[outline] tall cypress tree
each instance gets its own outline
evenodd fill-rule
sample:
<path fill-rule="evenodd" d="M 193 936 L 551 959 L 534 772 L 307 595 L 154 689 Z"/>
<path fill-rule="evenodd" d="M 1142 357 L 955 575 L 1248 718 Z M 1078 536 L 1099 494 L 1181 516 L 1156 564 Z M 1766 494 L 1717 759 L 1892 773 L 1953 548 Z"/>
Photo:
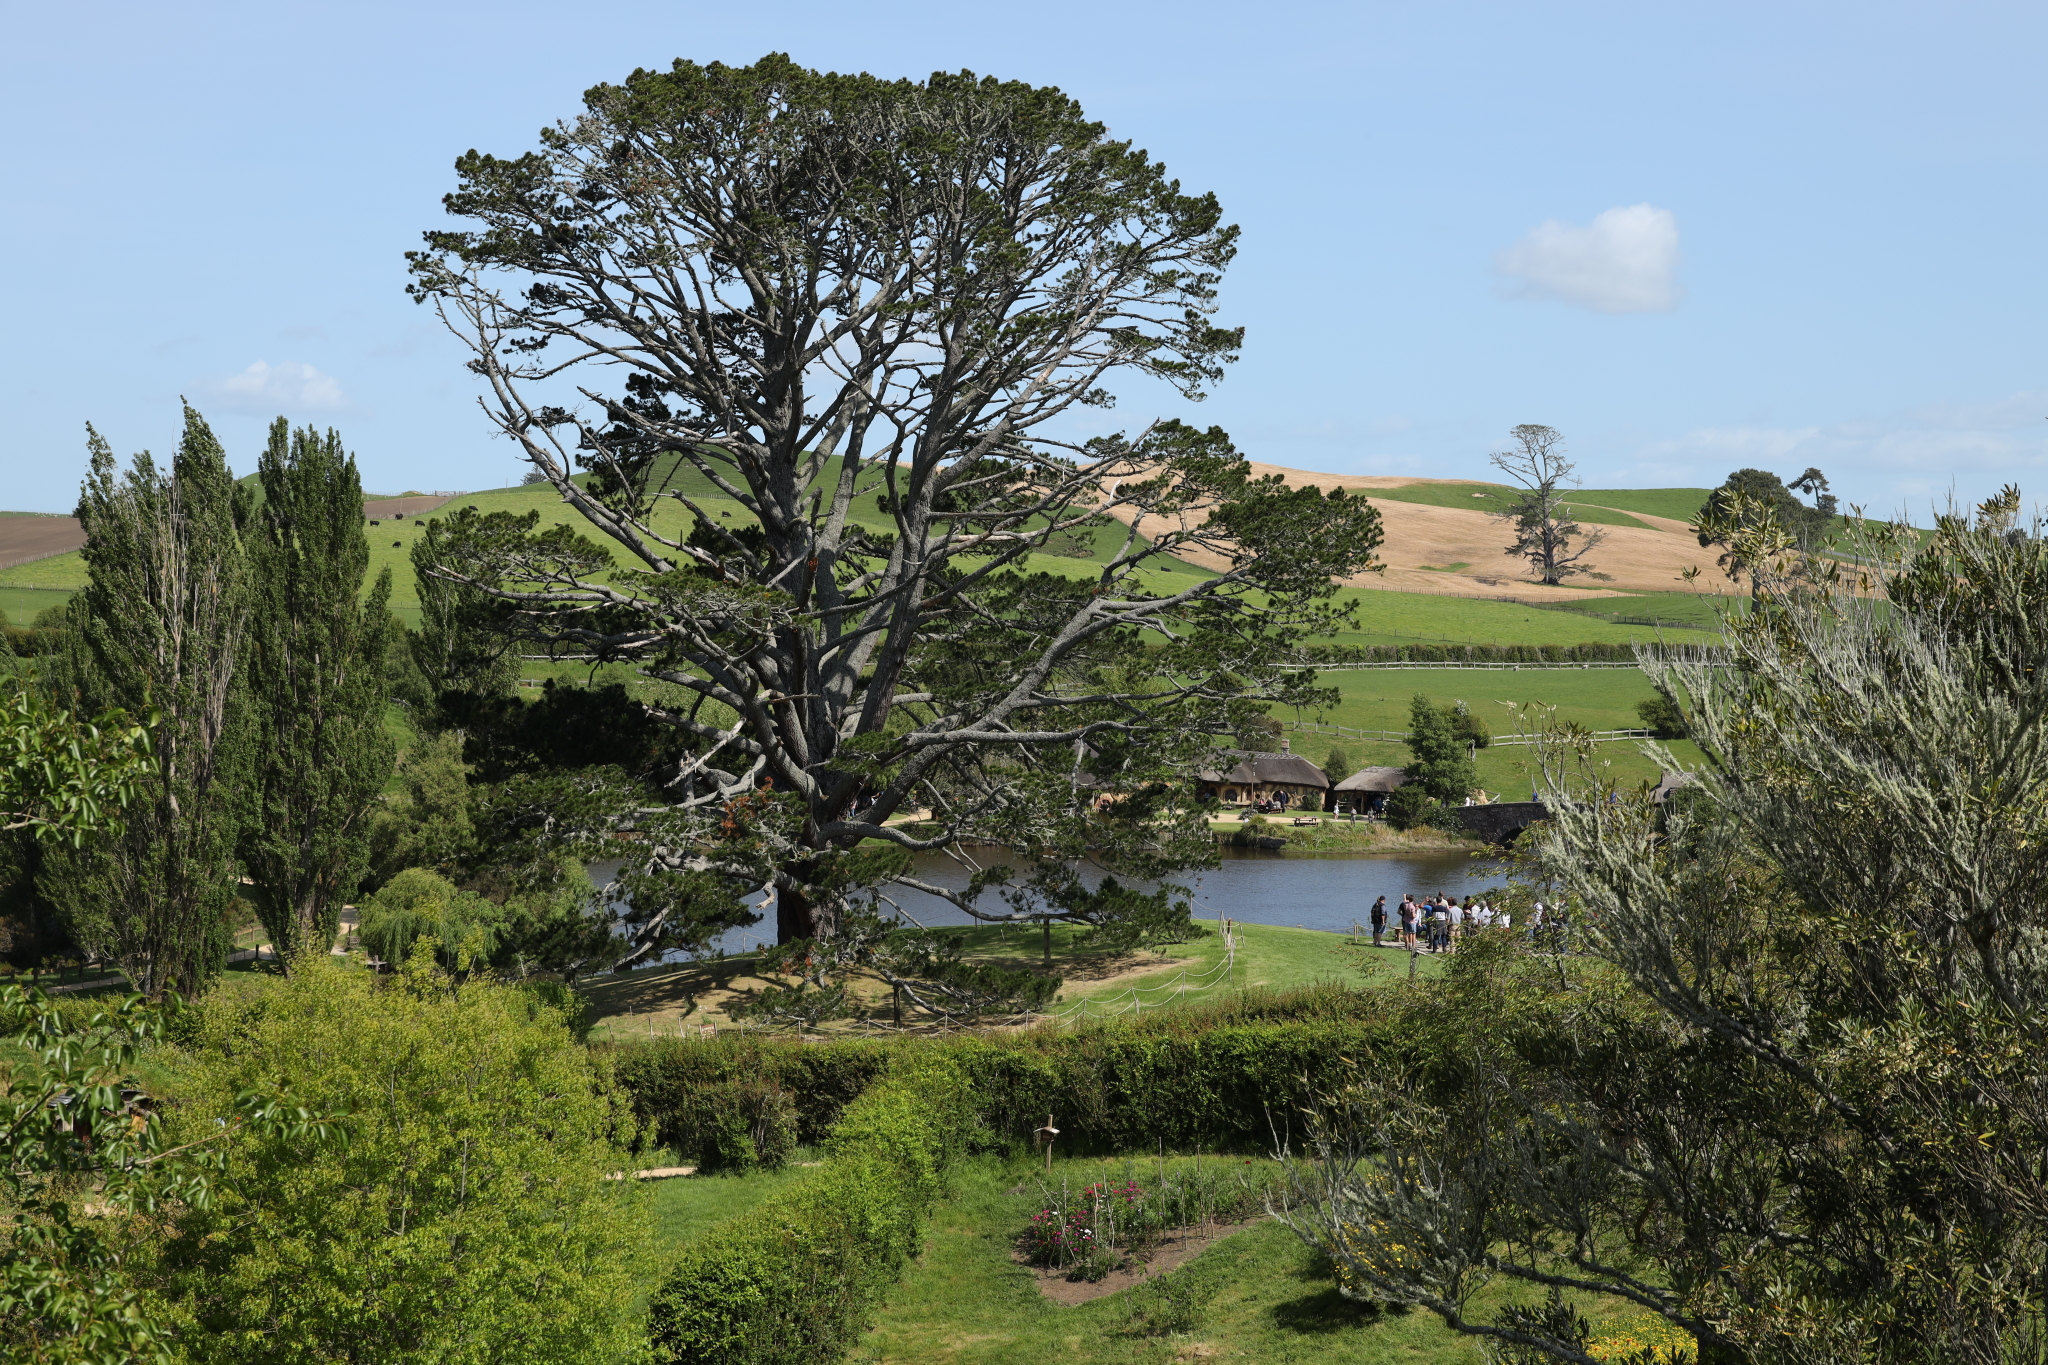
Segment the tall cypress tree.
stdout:
<path fill-rule="evenodd" d="M 369 556 L 358 471 L 336 432 L 295 431 L 280 417 L 273 425 L 258 469 L 263 498 L 248 536 L 253 610 L 247 668 L 254 752 L 251 806 L 241 845 L 259 917 L 287 966 L 298 951 L 322 952 L 331 947 L 342 903 L 355 892 L 367 866 L 370 811 L 394 764 L 394 747 L 382 726 L 391 579 L 387 569 L 363 596 Z"/>
<path fill-rule="evenodd" d="M 143 452 L 121 476 L 108 443 L 88 427 L 92 465 L 76 512 L 85 527 L 89 585 L 71 607 L 66 683 L 87 713 L 115 707 L 159 714 L 152 736 L 158 764 L 126 811 L 124 832 L 75 850 L 51 847 L 40 883 L 81 948 L 112 956 L 152 999 L 171 988 L 190 993 L 202 988 L 224 963 L 236 885 L 237 792 L 246 772 L 247 748 L 238 670 L 248 615 L 246 567 L 238 529 L 251 501 L 236 485 L 219 445 L 202 417 L 187 406 L 182 439 L 167 475 Z"/>

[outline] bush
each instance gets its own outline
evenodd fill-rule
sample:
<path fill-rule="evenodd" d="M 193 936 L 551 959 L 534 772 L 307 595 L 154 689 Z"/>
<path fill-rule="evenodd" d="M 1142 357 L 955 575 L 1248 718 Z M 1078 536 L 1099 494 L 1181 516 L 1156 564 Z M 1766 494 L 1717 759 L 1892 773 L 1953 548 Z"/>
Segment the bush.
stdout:
<path fill-rule="evenodd" d="M 785 1165 L 796 1146 L 797 1110 L 791 1095 L 772 1079 L 758 1077 L 720 1083 L 705 1093 L 706 1132 L 699 1163 L 708 1171 L 743 1173 L 758 1166 L 776 1170 Z"/>
<path fill-rule="evenodd" d="M 712 1139 L 709 1123 L 723 1085 L 753 1075 L 780 1085 L 794 1106 L 799 1143 L 822 1142 L 865 1086 L 903 1058 L 936 1057 L 959 1069 L 970 1081 L 980 1147 L 1022 1150 L 1048 1112 L 1057 1114 L 1062 1153 L 1103 1153 L 1138 1150 L 1265 1152 L 1290 1130 L 1299 1107 L 1344 1071 L 1343 1057 L 1369 1056 L 1394 1044 L 1386 998 L 1373 992 L 1326 986 L 1281 995 L 1253 994 L 1150 1017 L 1110 1019 L 1078 1030 L 802 1045 L 754 1039 L 669 1039 L 604 1051 L 652 1141 L 686 1153 L 705 1153 Z"/>
<path fill-rule="evenodd" d="M 731 1035 L 708 1039 L 666 1039 L 599 1049 L 612 1062 L 620 1084 L 630 1096 L 647 1142 L 674 1150 L 714 1169 L 715 1117 L 723 1087 L 748 1081 L 776 1087 L 785 1097 L 794 1120 L 794 1144 L 821 1144 L 848 1105 L 885 1072 L 892 1054 L 884 1044 L 860 1040 L 808 1045 Z"/>
<path fill-rule="evenodd" d="M 1399 832 L 1425 825 L 1439 804 L 1420 786 L 1404 786 L 1391 793 L 1386 804 L 1385 817 L 1389 826 Z"/>
<path fill-rule="evenodd" d="M 206 1139 L 238 1114 L 237 1095 L 271 1090 L 344 1128 L 347 1141 L 315 1148 L 253 1133 L 227 1145 L 211 1206 L 183 1209 L 161 1254 L 160 1290 L 184 1319 L 180 1358 L 191 1362 L 477 1361 L 554 1365 L 615 1360 L 632 1341 L 635 1270 L 644 1246 L 643 1190 L 606 1177 L 623 1165 L 612 1139 L 619 1116 L 607 1077 L 536 993 L 483 981 L 457 985 L 419 958 L 393 981 L 314 956 L 262 994 L 216 991 L 203 1001 L 188 1071 L 192 1085 L 174 1114 L 179 1142 Z"/>
<path fill-rule="evenodd" d="M 964 1148 L 974 1120 L 965 1077 L 942 1059 L 909 1053 L 898 1070 L 847 1107 L 828 1137 L 829 1160 L 816 1174 L 738 1218 L 729 1220 L 689 1245 L 650 1302 L 651 1359 L 686 1365 L 810 1365 L 839 1358 L 865 1327 L 877 1300 L 916 1248 L 923 1216 L 938 1193 L 947 1163 Z"/>
<path fill-rule="evenodd" d="M 1662 693 L 1637 704 L 1636 711 L 1644 726 L 1657 738 L 1666 740 L 1685 738 L 1688 732 L 1683 713 L 1673 700 Z"/>

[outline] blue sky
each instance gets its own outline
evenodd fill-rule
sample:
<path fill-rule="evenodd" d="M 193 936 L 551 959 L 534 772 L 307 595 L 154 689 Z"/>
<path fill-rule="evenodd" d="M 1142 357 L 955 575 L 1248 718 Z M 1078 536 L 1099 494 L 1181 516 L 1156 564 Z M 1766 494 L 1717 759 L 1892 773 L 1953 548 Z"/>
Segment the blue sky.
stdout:
<path fill-rule="evenodd" d="M 1109 0 L 1015 6 L 429 3 L 6 5 L 0 86 L 7 122 L 0 388 L 10 419 L 0 443 L 0 507 L 67 511 L 75 500 L 89 419 L 123 452 L 174 443 L 180 393 L 212 417 L 238 469 L 249 469 L 270 415 L 340 427 L 374 489 L 478 489 L 513 481 L 516 462 L 475 411 L 457 347 L 403 296 L 403 254 L 433 225 L 463 149 L 520 153 L 590 85 L 680 57 L 741 63 L 778 49 L 813 67 L 913 76 L 960 67 L 1062 88 L 1196 189 L 1214 190 L 1245 234 L 1220 315 L 1249 329 L 1244 358 L 1199 409 L 1137 387 L 1122 394 L 1120 424 L 1166 413 L 1226 426 L 1253 458 L 1318 470 L 1482 478 L 1509 425 L 1540 421 L 1565 431 L 1587 486 L 1713 485 L 1734 467 L 1823 468 L 1844 498 L 1882 512 L 1986 495 L 2007 480 L 2048 501 L 2048 255 L 2043 252 L 2046 9 L 2038 4 L 1130 4 Z"/>

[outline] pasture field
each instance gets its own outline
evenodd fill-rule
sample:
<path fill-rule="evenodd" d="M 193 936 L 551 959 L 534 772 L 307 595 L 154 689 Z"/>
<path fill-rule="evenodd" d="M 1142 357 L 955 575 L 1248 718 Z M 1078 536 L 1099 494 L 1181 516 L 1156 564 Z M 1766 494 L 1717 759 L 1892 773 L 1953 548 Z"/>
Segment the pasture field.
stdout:
<path fill-rule="evenodd" d="M 1708 612 L 1695 613 L 1701 629 L 1660 628 L 1616 623 L 1583 614 L 1575 604 L 1571 611 L 1470 597 L 1351 587 L 1340 591 L 1340 599 L 1358 603 L 1360 629 L 1332 637 L 1340 645 L 1462 644 L 1547 645 L 1659 643 L 1712 644 L 1718 635 L 1718 623 Z M 1635 597 L 1604 596 L 1585 600 L 1585 613 L 1634 612 Z M 1660 599 L 1654 614 L 1668 614 Z"/>
<path fill-rule="evenodd" d="M 1544 707 L 1555 720 L 1573 722 L 1595 731 L 1640 728 L 1635 705 L 1656 695 L 1644 675 L 1632 668 L 1499 670 L 1491 669 L 1373 669 L 1324 672 L 1318 682 L 1339 689 L 1343 699 L 1337 707 L 1319 713 L 1281 714 L 1282 721 L 1319 721 L 1355 729 L 1407 731 L 1412 698 L 1419 693 L 1439 705 L 1462 700 L 1497 735 L 1524 731 L 1523 706 Z M 1413 759 L 1400 739 L 1369 740 L 1296 731 L 1289 736 L 1293 752 L 1320 764 L 1333 747 L 1343 748 L 1351 768 L 1405 765 Z M 1534 751 L 1526 746 L 1496 746 L 1480 750 L 1475 758 L 1483 788 L 1511 799 L 1526 799 L 1534 783 Z M 1628 785 L 1659 780 L 1659 767 L 1641 753 L 1643 741 L 1619 740 L 1600 743 L 1597 755 L 1608 777 Z M 1683 766 L 1698 766 L 1703 757 L 1689 740 L 1666 744 Z"/>
<path fill-rule="evenodd" d="M 0 584 L 0 614 L 4 614 L 7 623 L 19 627 L 28 627 L 40 613 L 49 607 L 61 605 L 69 599 L 75 589 L 61 589 L 26 587 Z"/>

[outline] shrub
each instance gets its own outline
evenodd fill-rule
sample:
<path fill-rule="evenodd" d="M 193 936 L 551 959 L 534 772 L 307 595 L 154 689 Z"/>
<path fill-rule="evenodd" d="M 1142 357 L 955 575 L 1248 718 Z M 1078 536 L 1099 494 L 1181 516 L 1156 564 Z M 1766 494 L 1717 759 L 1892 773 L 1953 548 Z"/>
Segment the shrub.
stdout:
<path fill-rule="evenodd" d="M 965 1145 L 973 1120 L 966 1079 L 943 1059 L 909 1053 L 898 1070 L 847 1107 L 827 1138 L 829 1160 L 814 1176 L 690 1244 L 650 1301 L 651 1359 L 676 1365 L 805 1365 L 838 1358 L 863 1329 L 880 1294 L 916 1247 L 922 1217 L 939 1191 L 946 1165 Z"/>
<path fill-rule="evenodd" d="M 743 1173 L 758 1166 L 776 1170 L 786 1164 L 796 1145 L 797 1111 L 791 1095 L 772 1079 L 758 1077 L 720 1083 L 707 1089 L 705 1096 L 707 1133 L 698 1158 L 705 1170 Z"/>
<path fill-rule="evenodd" d="M 1685 738 L 1688 732 L 1683 712 L 1670 697 L 1661 694 L 1640 702 L 1635 709 L 1645 728 L 1651 730 L 1656 738 L 1663 739 Z"/>
<path fill-rule="evenodd" d="M 715 1166 L 718 1158 L 710 1155 L 719 1088 L 749 1079 L 778 1088 L 786 1098 L 795 1125 L 793 1142 L 800 1145 L 821 1144 L 847 1105 L 885 1072 L 892 1054 L 887 1045 L 861 1040 L 797 1046 L 796 1042 L 727 1035 L 709 1039 L 666 1039 L 597 1050 L 611 1061 L 643 1127 L 644 1140 Z"/>
<path fill-rule="evenodd" d="M 189 1069 L 192 1085 L 176 1117 L 182 1142 L 209 1137 L 249 1089 L 274 1089 L 345 1128 L 347 1141 L 313 1150 L 284 1138 L 250 1134 L 228 1145 L 211 1206 L 185 1209 L 161 1254 L 161 1289 L 183 1317 L 182 1358 L 195 1362 L 528 1362 L 551 1365 L 616 1359 L 631 1340 L 634 1273 L 645 1238 L 636 1183 L 605 1178 L 622 1164 L 611 1140 L 616 1120 L 607 1078 L 535 993 L 481 981 L 458 986 L 420 957 L 392 980 L 313 957 L 260 996 L 220 992 L 206 998 Z"/>

